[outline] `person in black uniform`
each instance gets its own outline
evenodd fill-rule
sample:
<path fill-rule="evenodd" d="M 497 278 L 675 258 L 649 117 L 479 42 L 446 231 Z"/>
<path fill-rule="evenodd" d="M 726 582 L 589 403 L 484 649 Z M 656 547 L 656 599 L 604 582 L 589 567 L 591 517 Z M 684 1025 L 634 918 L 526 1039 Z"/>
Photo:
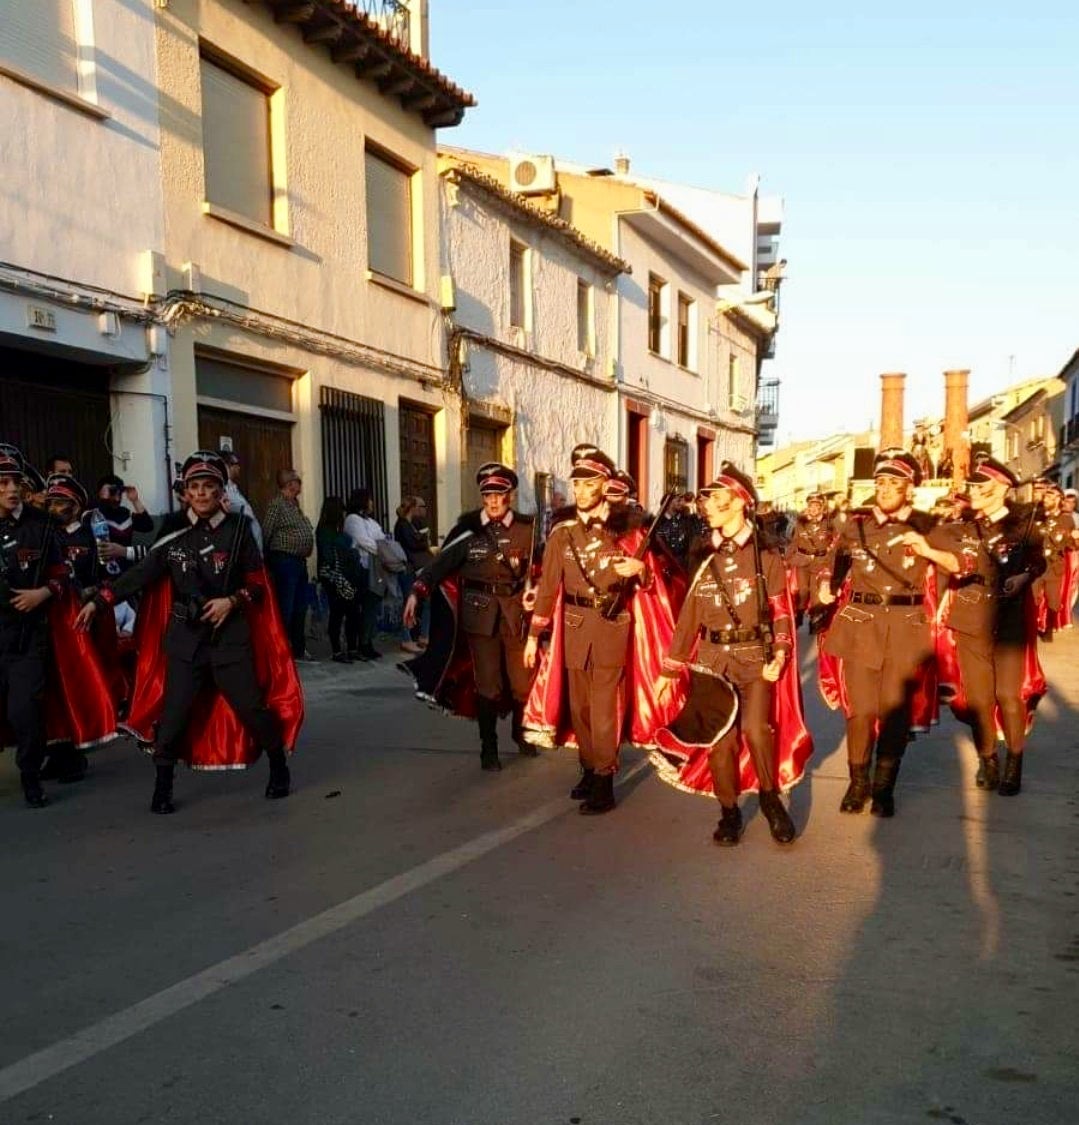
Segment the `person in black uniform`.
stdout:
<path fill-rule="evenodd" d="M 64 569 L 49 517 L 24 501 L 24 488 L 31 477 L 21 453 L 13 446 L 0 446 L 0 698 L 6 697 L 6 717 L 15 737 L 16 759 L 26 804 L 36 809 L 48 804 L 41 785 L 40 772 L 46 749 L 44 707 L 49 637 L 45 604 L 64 590 Z"/>
<path fill-rule="evenodd" d="M 87 491 L 71 474 L 54 472 L 47 478 L 45 491 L 48 514 L 54 522 L 54 536 L 69 579 L 78 594 L 90 597 L 101 582 L 103 567 L 99 559 L 97 544 L 90 527 L 82 518 L 88 502 Z M 54 743 L 49 746 L 47 759 L 41 771 L 41 779 L 69 783 L 81 780 L 87 771 L 87 756 L 71 742 Z"/>
<path fill-rule="evenodd" d="M 270 775 L 265 796 L 272 799 L 287 797 L 291 783 L 278 719 L 267 707 L 255 675 L 249 623 L 240 605 L 262 597 L 263 587 L 244 583 L 245 576 L 261 569 L 262 561 L 245 516 L 224 511 L 222 503 L 228 478 L 227 467 L 217 454 L 200 450 L 185 460 L 181 474 L 185 487 L 187 526 L 159 539 L 144 560 L 119 577 L 111 587 L 99 591 L 80 613 L 79 626 L 86 629 L 96 611 L 108 609 L 165 576 L 173 587 L 173 610 L 165 641 L 167 664 L 163 711 L 155 742 L 156 781 L 150 811 L 163 814 L 173 813 L 173 778 L 180 742 L 200 688 L 211 679 L 270 762 Z"/>
<path fill-rule="evenodd" d="M 497 734 L 498 709 L 508 680 L 513 712 L 513 738 L 522 754 L 536 757 L 537 749 L 524 740 L 521 723 L 533 677 L 523 662 L 525 609 L 523 601 L 532 561 L 533 519 L 512 509 L 512 495 L 518 484 L 517 474 L 506 465 L 491 461 L 479 468 L 476 478 L 482 503 L 481 509 L 463 514 L 439 554 L 418 573 L 403 612 L 404 626 L 410 629 L 417 621 L 419 600 L 428 597 L 449 575 L 458 574 L 461 580 L 460 624 L 470 651 L 475 680 L 481 751 L 481 769 L 493 771 L 501 770 Z"/>

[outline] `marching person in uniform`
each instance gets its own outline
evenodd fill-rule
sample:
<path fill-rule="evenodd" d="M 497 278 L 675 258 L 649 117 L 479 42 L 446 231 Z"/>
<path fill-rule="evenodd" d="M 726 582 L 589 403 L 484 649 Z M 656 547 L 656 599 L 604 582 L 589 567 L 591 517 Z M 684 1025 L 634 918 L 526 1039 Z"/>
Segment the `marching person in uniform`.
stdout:
<path fill-rule="evenodd" d="M 581 813 L 602 814 L 616 807 L 613 785 L 621 740 L 622 694 L 631 630 L 631 615 L 625 608 L 611 616 L 631 579 L 649 580 L 645 562 L 628 556 L 616 533 L 608 524 L 610 509 L 603 492 L 616 471 L 612 460 L 595 446 L 578 445 L 573 452 L 571 478 L 576 512 L 552 527 L 545 549 L 543 568 L 524 654 L 528 669 L 536 666 L 540 637 L 551 625 L 560 598 L 564 642 L 563 663 L 567 677 L 570 715 L 584 774 L 571 796 L 582 801 Z M 552 671 L 561 677 L 562 667 Z"/>
<path fill-rule="evenodd" d="M 514 510 L 511 503 L 519 480 L 512 468 L 492 461 L 481 466 L 476 475 L 482 508 L 464 514 L 448 536 L 442 549 L 417 575 L 403 611 L 404 626 L 411 629 L 417 621 L 420 600 L 428 597 L 451 576 L 458 577 L 458 624 L 453 636 L 430 642 L 428 652 L 402 666 L 415 677 L 421 697 L 435 699 L 455 710 L 455 700 L 438 700 L 438 690 L 451 659 L 457 633 L 463 636 L 470 656 L 481 750 L 481 768 L 492 772 L 502 769 L 498 751 L 497 723 L 507 684 L 512 702 L 512 736 L 522 754 L 535 757 L 537 750 L 523 739 L 521 724 L 532 676 L 523 660 L 526 606 L 522 604 L 534 562 L 534 520 Z"/>
<path fill-rule="evenodd" d="M 846 734 L 850 783 L 840 803 L 840 812 L 860 813 L 869 799 L 873 816 L 894 816 L 894 788 L 911 731 L 914 700 L 933 654 L 931 626 L 926 604 L 927 560 L 907 549 L 905 536 L 910 532 L 927 535 L 933 518 L 912 508 L 913 493 L 921 478 L 915 458 L 901 449 L 880 452 L 874 466 L 875 502 L 871 507 L 852 511 L 829 557 L 818 591 L 821 604 L 832 605 L 850 574 L 844 598 L 823 638 L 823 653 L 840 661 L 840 676 L 846 712 Z M 877 756 L 870 784 L 870 769 L 874 744 Z"/>
<path fill-rule="evenodd" d="M 291 787 L 281 715 L 267 706 L 264 690 L 256 675 L 256 660 L 267 658 L 265 638 L 260 636 L 257 653 L 252 646 L 252 611 L 265 608 L 267 586 L 261 560 L 246 515 L 226 512 L 222 506 L 229 471 L 218 454 L 200 450 L 186 459 L 181 472 L 187 504 L 186 526 L 159 539 L 142 562 L 96 593 L 79 614 L 79 627 L 88 629 L 96 613 L 164 581 L 171 587 L 171 606 L 164 641 L 165 667 L 163 697 L 153 748 L 157 776 L 150 811 L 161 814 L 174 813 L 173 784 L 175 766 L 190 725 L 197 725 L 193 707 L 202 687 L 212 684 L 226 701 L 235 718 L 269 760 L 270 774 L 265 794 L 268 799 L 286 798 Z M 285 649 L 281 626 L 275 615 L 270 640 L 278 642 L 274 655 L 278 676 L 295 676 L 291 661 L 279 659 Z M 139 629 L 155 615 L 144 604 L 139 614 Z M 227 769 L 231 763 L 206 767 Z"/>
<path fill-rule="evenodd" d="M 45 604 L 64 592 L 66 573 L 48 516 L 24 500 L 24 489 L 33 478 L 20 452 L 11 445 L 0 446 L 0 699 L 6 699 L 5 716 L 15 738 L 16 760 L 26 805 L 40 809 L 48 803 L 41 785 L 40 774 L 46 750 L 44 703 L 50 630 Z"/>
<path fill-rule="evenodd" d="M 1034 597 L 1038 612 L 1039 633 L 1044 641 L 1051 641 L 1055 631 L 1066 627 L 1070 622 L 1071 611 L 1069 578 L 1071 569 L 1069 553 L 1079 540 L 1072 517 L 1063 508 L 1063 491 L 1056 483 L 1046 484 L 1039 513 L 1036 519 L 1036 530 L 1042 541 L 1046 565 L 1045 572 L 1033 582 Z"/>
<path fill-rule="evenodd" d="M 752 479 L 725 461 L 716 479 L 700 490 L 709 529 L 708 554 L 698 567 L 680 613 L 670 650 L 664 662 L 665 687 L 661 700 L 673 689 L 676 675 L 688 668 L 690 672 L 689 697 L 680 715 L 655 739 L 660 747 L 688 757 L 694 750 L 706 747 L 713 790 L 721 806 L 721 818 L 712 838 L 721 846 L 737 846 L 743 831 L 742 815 L 738 804 L 740 742 L 744 738 L 751 760 L 762 813 L 776 843 L 791 844 L 796 830 L 778 792 L 775 734 L 772 723 L 775 688 L 790 659 L 793 645 L 793 626 L 785 569 L 777 546 L 761 544 L 759 530 L 749 519 L 758 501 Z M 812 751 L 807 735 L 800 748 L 802 766 Z"/>
<path fill-rule="evenodd" d="M 787 562 L 795 571 L 797 579 L 796 627 L 800 627 L 805 614 L 810 614 L 810 632 L 817 632 L 823 613 L 818 593 L 822 577 L 827 571 L 828 557 L 836 538 L 835 525 L 826 515 L 824 495 L 816 491 L 807 497 L 805 511 L 796 518 L 787 553 Z"/>
<path fill-rule="evenodd" d="M 907 535 L 908 546 L 952 575 L 941 616 L 946 626 L 944 640 L 954 647 L 959 683 L 952 706 L 958 716 L 971 726 L 979 761 L 977 786 L 1012 796 L 1020 791 L 1024 748 L 1034 709 L 1046 686 L 1037 660 L 1036 615 L 1032 587 L 1047 565 L 1037 524 L 1037 510 L 1015 511 L 1008 503 L 1008 493 L 1018 482 L 1015 474 L 997 459 L 985 458 L 976 464 L 969 478 L 971 516 L 938 526 L 927 535 Z M 1003 732 L 1007 755 L 1002 779 L 996 745 L 998 726 Z"/>

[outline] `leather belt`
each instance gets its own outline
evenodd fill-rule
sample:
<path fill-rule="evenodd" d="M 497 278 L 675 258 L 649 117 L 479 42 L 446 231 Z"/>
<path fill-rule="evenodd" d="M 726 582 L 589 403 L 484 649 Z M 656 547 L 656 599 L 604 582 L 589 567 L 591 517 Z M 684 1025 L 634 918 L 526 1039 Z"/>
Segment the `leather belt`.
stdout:
<path fill-rule="evenodd" d="M 884 595 L 872 593 L 854 593 L 851 597 L 851 603 L 858 604 L 885 606 L 916 606 L 924 603 L 925 599 L 923 594 L 907 595 Z"/>
<path fill-rule="evenodd" d="M 797 552 L 805 556 L 816 558 L 828 556 L 828 550 L 809 550 L 798 547 Z"/>
<path fill-rule="evenodd" d="M 572 594 L 567 592 L 563 594 L 563 603 L 575 606 L 602 610 L 614 595 L 614 590 L 609 597 L 597 598 L 593 596 L 585 596 Z"/>
<path fill-rule="evenodd" d="M 983 575 L 977 574 L 972 574 L 960 579 L 957 584 L 960 588 L 973 585 L 982 586 L 987 586 L 987 580 Z"/>
<path fill-rule="evenodd" d="M 701 625 L 698 631 L 701 639 L 706 639 L 715 644 L 730 644 L 757 641 L 762 639 L 760 627 L 736 629 L 734 628 L 713 630 Z"/>
<path fill-rule="evenodd" d="M 523 587 L 523 583 L 489 583 L 476 580 L 466 579 L 463 586 L 468 590 L 474 590 L 496 596 L 507 597 L 516 595 Z"/>

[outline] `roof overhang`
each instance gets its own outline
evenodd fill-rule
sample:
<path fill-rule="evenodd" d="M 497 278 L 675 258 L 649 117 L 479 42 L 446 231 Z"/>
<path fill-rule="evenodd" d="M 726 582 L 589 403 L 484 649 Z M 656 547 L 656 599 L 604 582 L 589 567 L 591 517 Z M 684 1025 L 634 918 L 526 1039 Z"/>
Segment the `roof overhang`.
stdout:
<path fill-rule="evenodd" d="M 622 215 L 627 224 L 686 264 L 713 285 L 730 285 L 739 283 L 746 268 L 745 264 L 724 249 L 681 213 L 653 192 L 643 192 L 645 206 Z"/>
<path fill-rule="evenodd" d="M 327 48 L 334 62 L 353 71 L 357 79 L 374 83 L 383 96 L 398 99 L 405 111 L 416 112 L 430 128 L 455 126 L 461 123 L 466 109 L 477 104 L 474 96 L 454 83 L 422 57 L 414 53 L 348 0 L 245 0 L 249 3 L 261 2 L 270 9 L 276 22 L 295 25 L 307 43 L 316 48 Z"/>

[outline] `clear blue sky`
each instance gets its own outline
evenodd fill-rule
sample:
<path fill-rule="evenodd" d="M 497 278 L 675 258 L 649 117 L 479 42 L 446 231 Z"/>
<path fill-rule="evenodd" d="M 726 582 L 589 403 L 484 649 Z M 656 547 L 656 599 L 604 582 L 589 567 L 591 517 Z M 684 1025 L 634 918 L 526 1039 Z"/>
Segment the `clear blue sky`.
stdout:
<path fill-rule="evenodd" d="M 879 372 L 907 371 L 907 417 L 943 411 L 943 369 L 972 368 L 972 397 L 982 397 L 1011 380 L 1057 372 L 1079 344 L 1079 12 L 1075 3 L 907 3 L 879 16 L 876 4 L 760 3 L 743 7 L 706 0 L 659 4 L 636 0 L 547 0 L 541 5 L 511 0 L 431 0 L 433 62 L 480 99 L 460 128 L 440 132 L 444 142 L 501 152 L 514 147 L 603 165 L 623 148 L 642 173 L 737 193 L 751 172 L 760 172 L 763 193 L 782 195 L 787 206 L 781 248 L 789 263 L 774 373 L 782 379 L 780 440 L 860 428 L 878 413 Z"/>

